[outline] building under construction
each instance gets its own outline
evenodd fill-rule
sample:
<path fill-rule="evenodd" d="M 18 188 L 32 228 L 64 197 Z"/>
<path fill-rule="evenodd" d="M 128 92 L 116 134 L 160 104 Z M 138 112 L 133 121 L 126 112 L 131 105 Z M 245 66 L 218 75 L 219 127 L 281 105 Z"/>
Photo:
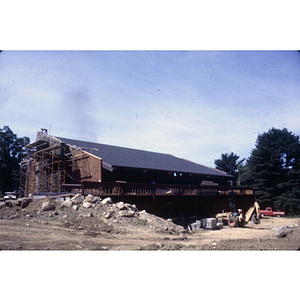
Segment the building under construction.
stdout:
<path fill-rule="evenodd" d="M 129 203 L 134 203 L 141 209 L 166 217 L 195 216 L 199 217 L 211 215 L 217 212 L 229 209 L 230 203 L 246 210 L 253 204 L 255 197 L 253 188 L 233 187 L 234 177 L 222 171 L 204 166 L 172 155 L 95 143 L 51 136 L 45 131 L 38 132 L 36 141 L 26 146 L 27 150 L 27 156 L 22 158 L 21 167 L 20 194 L 24 196 L 33 195 L 52 195 L 68 193 L 74 194 L 79 193 L 85 195 L 89 193 L 103 197 L 110 196 L 117 201 L 121 199 Z"/>

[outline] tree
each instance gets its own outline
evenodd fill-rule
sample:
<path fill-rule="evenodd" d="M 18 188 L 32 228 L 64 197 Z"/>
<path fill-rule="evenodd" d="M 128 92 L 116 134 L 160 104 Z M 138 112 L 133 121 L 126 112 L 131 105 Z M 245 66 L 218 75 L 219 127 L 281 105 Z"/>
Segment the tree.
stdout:
<path fill-rule="evenodd" d="M 296 135 L 284 128 L 282 130 L 273 128 L 268 131 L 268 132 L 258 135 L 254 149 L 252 149 L 251 154 L 247 161 L 247 170 L 242 176 L 242 184 L 255 186 L 257 199 L 261 204 L 273 206 L 276 209 L 284 209 L 293 214 L 300 211 L 300 203 L 297 199 L 299 196 L 300 172 L 300 155 L 299 136 Z"/>
<path fill-rule="evenodd" d="M 28 137 L 18 138 L 16 134 L 13 133 L 9 126 L 4 126 L 3 129 L 0 129 L 0 190 L 4 195 L 4 192 L 9 191 L 17 190 L 19 186 L 20 170 L 20 165 L 21 157 L 24 153 L 25 150 L 22 148 L 30 142 Z"/>
<path fill-rule="evenodd" d="M 246 159 L 239 160 L 240 157 L 232 152 L 230 154 L 226 153 L 225 154 L 221 154 L 221 158 L 220 159 L 216 159 L 214 162 L 217 169 L 224 171 L 229 174 L 235 176 L 236 180 L 238 179 L 239 171 L 240 173 L 239 168 L 242 167 L 243 163 L 245 160 Z"/>

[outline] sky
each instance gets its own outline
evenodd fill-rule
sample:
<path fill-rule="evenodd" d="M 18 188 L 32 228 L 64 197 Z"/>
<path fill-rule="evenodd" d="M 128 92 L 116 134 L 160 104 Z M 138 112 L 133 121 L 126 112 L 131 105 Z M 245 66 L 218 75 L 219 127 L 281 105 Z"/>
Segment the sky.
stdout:
<path fill-rule="evenodd" d="M 300 53 L 295 51 L 66 51 L 4 51 L 0 53 L 0 127 L 8 125 L 18 137 L 28 136 L 31 142 L 35 142 L 37 131 L 46 127 L 51 135 L 170 154 L 212 167 L 221 154 L 233 152 L 243 158 L 248 158 L 258 136 L 273 127 L 281 129 L 285 128 L 300 136 L 299 114 L 300 110 Z"/>

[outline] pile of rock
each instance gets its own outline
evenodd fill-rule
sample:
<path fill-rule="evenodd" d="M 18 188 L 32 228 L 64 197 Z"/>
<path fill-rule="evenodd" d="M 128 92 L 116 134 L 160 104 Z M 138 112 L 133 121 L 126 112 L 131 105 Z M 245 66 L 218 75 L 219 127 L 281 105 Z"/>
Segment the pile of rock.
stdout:
<path fill-rule="evenodd" d="M 47 197 L 35 199 L 24 199 L 18 203 L 23 208 L 17 210 L 20 217 L 31 218 L 34 222 L 38 222 L 56 224 L 63 224 L 77 228 L 85 228 L 86 230 L 107 231 L 113 228 L 120 232 L 133 230 L 134 231 L 138 230 L 161 233 L 178 234 L 187 232 L 182 226 L 174 224 L 171 219 L 166 220 L 145 211 L 139 211 L 135 204 L 125 203 L 122 201 L 114 203 L 112 198 L 108 197 L 104 199 L 90 194 L 85 197 L 79 194 L 74 196 L 66 195 L 54 197 Z M 23 209 L 25 205 L 29 206 Z M 17 204 L 15 202 L 13 207 Z"/>
<path fill-rule="evenodd" d="M 134 204 L 125 203 L 121 201 L 117 203 L 113 203 L 112 199 L 109 197 L 102 199 L 100 197 L 94 196 L 90 194 L 85 197 L 78 194 L 71 198 L 69 197 L 63 198 L 65 197 L 59 197 L 53 200 L 46 198 L 42 205 L 42 210 L 45 211 L 55 210 L 57 206 L 71 208 L 75 210 L 79 210 L 79 208 L 91 209 L 96 208 L 100 206 L 104 209 L 103 216 L 104 218 L 109 219 L 115 214 L 122 217 L 133 217 L 138 210 Z M 102 206 L 107 206 L 106 209 Z M 88 214 L 91 216 L 92 214 Z"/>

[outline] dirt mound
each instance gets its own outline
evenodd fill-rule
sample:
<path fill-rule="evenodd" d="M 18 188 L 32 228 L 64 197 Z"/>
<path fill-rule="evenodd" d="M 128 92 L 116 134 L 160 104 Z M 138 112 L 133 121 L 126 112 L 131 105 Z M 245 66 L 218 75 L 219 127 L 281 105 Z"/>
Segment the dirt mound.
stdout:
<path fill-rule="evenodd" d="M 113 231 L 113 226 L 109 225 L 103 221 L 97 218 L 89 217 L 78 217 L 76 221 L 73 224 L 73 226 L 77 228 L 79 230 L 85 230 L 90 231 L 95 233 L 104 232 L 112 233 Z M 67 220 L 66 226 L 70 226 L 71 225 Z"/>
<path fill-rule="evenodd" d="M 117 232 L 146 231 L 158 233 L 180 234 L 187 232 L 183 227 L 175 224 L 170 220 L 166 220 L 143 211 L 139 211 L 135 205 L 121 202 L 114 203 L 111 198 L 102 199 L 91 195 L 84 197 L 77 195 L 73 198 L 67 197 L 56 197 L 58 198 L 46 197 L 32 200 L 26 208 L 22 209 L 17 201 L 8 206 L 2 205 L 0 211 L 0 219 L 24 218 L 32 222 L 45 224 L 60 225 L 65 227 L 69 227 L 81 230 L 86 230 L 96 232 Z"/>

